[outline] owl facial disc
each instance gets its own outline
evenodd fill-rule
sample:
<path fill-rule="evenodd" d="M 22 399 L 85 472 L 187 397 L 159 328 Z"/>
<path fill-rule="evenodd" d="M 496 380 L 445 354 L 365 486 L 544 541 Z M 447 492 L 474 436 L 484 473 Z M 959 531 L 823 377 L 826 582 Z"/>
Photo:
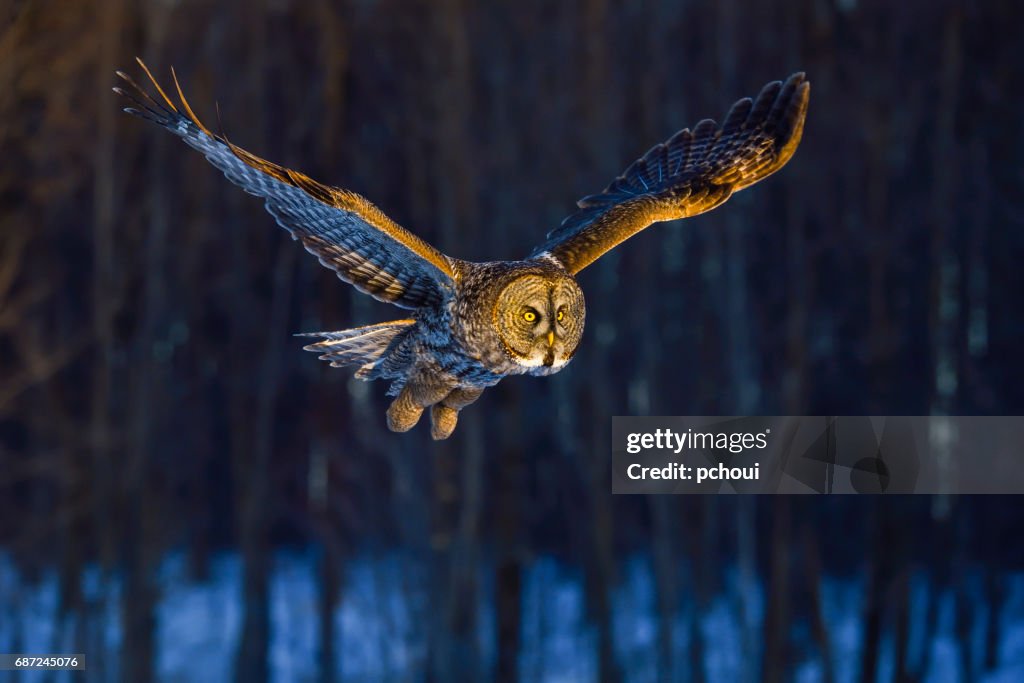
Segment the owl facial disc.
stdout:
<path fill-rule="evenodd" d="M 553 374 L 566 365 L 575 352 L 581 337 L 585 320 L 585 307 L 582 291 L 572 278 L 563 274 L 532 273 L 513 278 L 498 295 L 494 317 L 498 334 L 508 357 L 528 374 L 541 375 Z"/>

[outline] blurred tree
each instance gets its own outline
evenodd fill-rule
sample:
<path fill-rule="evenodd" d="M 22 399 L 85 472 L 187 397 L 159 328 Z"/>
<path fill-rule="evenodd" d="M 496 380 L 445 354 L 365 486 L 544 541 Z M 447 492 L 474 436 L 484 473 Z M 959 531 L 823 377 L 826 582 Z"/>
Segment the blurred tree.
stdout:
<path fill-rule="evenodd" d="M 861 678 L 871 680 L 888 636 L 901 680 L 921 680 L 932 654 L 910 646 L 911 601 L 923 597 L 930 641 L 943 595 L 955 595 L 962 672 L 976 676 L 997 666 L 1006 568 L 1021 565 L 1019 513 L 1012 500 L 815 501 L 814 514 L 790 501 L 610 497 L 608 419 L 615 414 L 1019 412 L 1024 405 L 1022 225 L 1019 116 L 1024 79 L 1017 34 L 1024 9 L 1009 0 L 885 3 L 878 0 L 801 0 L 784 6 L 698 0 L 614 4 L 605 0 L 468 2 L 67 2 L 37 0 L 0 7 L 0 544 L 28 577 L 56 566 L 64 630 L 104 652 L 107 599 L 119 596 L 124 641 L 118 655 L 89 661 L 95 680 L 150 680 L 157 676 L 159 570 L 168 554 L 183 550 L 196 580 L 210 576 L 211 558 L 224 549 L 240 551 L 242 615 L 234 678 L 267 680 L 274 549 L 315 545 L 320 681 L 345 674 L 335 608 L 346 603 L 350 562 L 361 553 L 394 559 L 411 597 L 409 625 L 393 636 L 429 646 L 409 649 L 415 667 L 439 681 L 537 678 L 557 662 L 520 659 L 536 625 L 553 634 L 562 613 L 523 614 L 534 561 L 550 556 L 585 578 L 585 617 L 596 679 L 626 679 L 617 594 L 624 557 L 649 557 L 656 619 L 649 655 L 662 681 L 706 680 L 707 619 L 722 594 L 741 625 L 742 680 L 788 680 L 802 653 L 792 631 L 810 627 L 808 647 L 828 678 L 838 650 L 825 615 L 822 577 L 857 575 L 866 579 Z M 205 119 L 219 99 L 231 139 L 321 179 L 363 193 L 402 223 L 453 256 L 484 259 L 524 254 L 586 194 L 598 191 L 648 146 L 795 69 L 807 70 L 814 90 L 804 143 L 785 172 L 710 215 L 649 230 L 581 275 L 590 304 L 586 345 L 571 368 L 546 381 L 512 377 L 463 415 L 458 438 L 435 446 L 421 430 L 394 436 L 383 427 L 384 390 L 313 362 L 287 334 L 384 320 L 385 309 L 340 283 L 292 244 L 259 207 L 176 141 L 121 115 L 107 90 L 138 53 L 163 75 L 174 63 Z M 985 646 L 974 653 L 966 629 L 984 617 Z M 99 590 L 84 590 L 82 575 L 100 566 Z M 985 533 L 966 534 L 966 520 L 982 520 Z M 763 618 L 754 594 L 768 592 Z M 865 538 L 835 530 L 865 527 Z"/>

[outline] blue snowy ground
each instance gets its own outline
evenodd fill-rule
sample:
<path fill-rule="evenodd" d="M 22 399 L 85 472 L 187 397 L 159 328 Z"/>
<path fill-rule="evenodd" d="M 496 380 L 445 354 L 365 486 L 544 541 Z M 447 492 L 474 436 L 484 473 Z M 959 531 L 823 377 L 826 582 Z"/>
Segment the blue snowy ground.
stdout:
<path fill-rule="evenodd" d="M 349 564 L 342 602 L 334 614 L 342 681 L 418 681 L 426 656 L 426 624 L 430 624 L 424 572 L 400 557 L 366 558 Z M 232 554 L 216 558 L 209 582 L 189 583 L 181 556 L 167 558 L 160 570 L 161 597 L 157 615 L 157 669 L 162 682 L 229 681 L 240 627 L 240 561 Z M 95 628 L 80 623 L 79 633 L 92 634 L 87 647 L 75 642 L 74 624 L 56 619 L 57 583 L 52 574 L 31 585 L 19 576 L 6 556 L 0 554 L 0 653 L 87 652 L 89 675 L 68 672 L 46 681 L 119 680 L 116 662 L 122 635 L 119 623 L 119 586 L 91 571 L 82 579 L 87 600 L 92 600 Z M 549 559 L 535 560 L 524 580 L 522 681 L 533 683 L 572 683 L 596 680 L 595 631 L 586 621 L 582 578 Z M 272 638 L 270 660 L 273 681 L 314 681 L 319 617 L 313 555 L 283 552 L 276 557 L 272 585 Z M 654 588 L 649 562 L 638 558 L 626 564 L 614 601 L 616 653 L 629 681 L 655 682 L 657 629 Z M 756 644 L 764 608 L 764 593 L 756 583 L 741 592 L 738 585 L 710 604 L 699 624 L 706 641 L 706 669 L 710 683 L 741 681 L 757 672 L 745 671 L 740 654 L 744 624 Z M 853 683 L 858 677 L 861 585 L 856 581 L 824 581 L 823 597 L 833 648 L 838 683 Z M 942 596 L 936 638 L 925 645 L 923 608 L 912 615 L 910 646 L 914 658 L 927 646 L 931 655 L 926 682 L 951 683 L 959 680 L 959 646 L 953 634 L 953 596 Z M 1010 576 L 1006 602 L 1002 608 L 1002 638 L 998 671 L 980 679 L 984 683 L 1024 682 L 1024 575 Z M 494 661 L 494 614 L 486 598 L 490 586 L 481 588 L 480 651 L 485 663 Z M 807 660 L 797 665 L 793 678 L 800 683 L 813 683 L 822 677 L 812 646 L 807 648 Z M 682 615 L 675 627 L 680 666 L 686 666 L 690 615 Z M 892 643 L 886 640 L 877 680 L 890 681 L 892 673 Z M 25 672 L 0 675 L 0 681 L 44 681 L 43 675 Z M 983 612 L 975 629 L 973 651 L 981 652 Z M 923 577 L 914 581 L 913 591 L 927 590 Z M 725 578 L 737 583 L 737 574 Z M 798 636 L 810 642 L 810 633 Z"/>

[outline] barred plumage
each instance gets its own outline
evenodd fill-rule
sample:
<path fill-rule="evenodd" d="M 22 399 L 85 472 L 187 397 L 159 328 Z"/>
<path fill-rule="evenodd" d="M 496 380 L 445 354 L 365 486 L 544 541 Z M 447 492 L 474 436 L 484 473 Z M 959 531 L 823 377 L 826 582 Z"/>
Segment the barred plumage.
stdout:
<path fill-rule="evenodd" d="M 381 210 L 355 192 L 323 185 L 303 174 L 262 159 L 207 129 L 194 113 L 171 69 L 182 113 L 139 59 L 162 102 L 149 95 L 124 72 L 116 72 L 130 87 L 113 89 L 136 104 L 124 110 L 164 127 L 206 156 L 227 178 L 247 192 L 264 198 L 268 212 L 326 266 L 364 293 L 413 311 L 408 318 L 348 330 L 303 334 L 322 339 L 305 347 L 333 366 L 357 366 L 357 378 L 391 380 L 389 394 L 395 397 L 386 414 L 391 430 L 408 431 L 429 407 L 434 439 L 447 438 L 455 428 L 459 411 L 477 399 L 485 388 L 512 374 L 548 375 L 559 371 L 573 358 L 585 325 L 585 302 L 574 275 L 622 241 L 655 222 L 693 216 L 722 204 L 731 194 L 768 176 L 788 162 L 800 141 L 809 97 L 809 85 L 802 72 L 765 86 L 755 100 L 741 99 L 730 109 L 721 127 L 707 119 L 653 147 L 600 193 L 579 199 L 579 210 L 566 218 L 526 260 L 472 263 L 449 257 L 389 219 Z"/>
<path fill-rule="evenodd" d="M 573 275 L 629 237 L 656 222 L 689 217 L 711 210 L 726 201 L 732 193 L 758 182 L 785 165 L 799 144 L 809 99 L 809 85 L 803 73 L 796 73 L 784 83 L 778 81 L 765 85 L 755 101 L 745 98 L 733 104 L 721 128 L 708 118 L 697 124 L 692 131 L 685 129 L 654 147 L 632 164 L 600 194 L 587 196 L 578 201 L 579 211 L 567 217 L 559 227 L 549 233 L 547 241 L 530 254 L 535 258 L 546 254 L 556 258 Z"/>

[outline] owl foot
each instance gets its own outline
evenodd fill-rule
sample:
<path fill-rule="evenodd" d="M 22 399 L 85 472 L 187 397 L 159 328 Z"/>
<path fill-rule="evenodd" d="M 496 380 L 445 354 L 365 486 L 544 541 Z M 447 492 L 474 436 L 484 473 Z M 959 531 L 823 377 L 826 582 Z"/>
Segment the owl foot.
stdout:
<path fill-rule="evenodd" d="M 400 394 L 391 404 L 387 410 L 387 424 L 389 429 L 394 432 L 404 432 L 408 431 L 417 424 L 423 412 L 423 408 L 416 404 L 412 399 L 411 391 L 403 390 Z"/>
<path fill-rule="evenodd" d="M 456 426 L 458 418 L 458 411 L 452 408 L 442 404 L 434 404 L 431 409 L 431 435 L 434 440 L 440 440 L 447 439 L 452 433 Z"/>
<path fill-rule="evenodd" d="M 484 391 L 483 387 L 477 388 L 468 388 L 454 389 L 444 398 L 443 403 L 445 406 L 459 410 L 469 405 L 478 399 Z"/>

